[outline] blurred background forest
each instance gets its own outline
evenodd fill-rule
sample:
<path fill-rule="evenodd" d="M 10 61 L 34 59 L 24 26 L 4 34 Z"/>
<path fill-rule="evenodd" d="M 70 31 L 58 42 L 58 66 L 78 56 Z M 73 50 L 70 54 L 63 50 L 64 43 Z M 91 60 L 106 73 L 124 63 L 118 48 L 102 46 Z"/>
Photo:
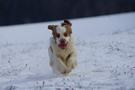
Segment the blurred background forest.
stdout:
<path fill-rule="evenodd" d="M 32 23 L 39 22 L 52 21 L 65 19 L 69 19 L 86 17 L 104 15 L 113 14 L 127 12 L 131 12 L 135 11 L 135 0 L 0 0 L 0 26 L 9 25 L 19 24 Z"/>

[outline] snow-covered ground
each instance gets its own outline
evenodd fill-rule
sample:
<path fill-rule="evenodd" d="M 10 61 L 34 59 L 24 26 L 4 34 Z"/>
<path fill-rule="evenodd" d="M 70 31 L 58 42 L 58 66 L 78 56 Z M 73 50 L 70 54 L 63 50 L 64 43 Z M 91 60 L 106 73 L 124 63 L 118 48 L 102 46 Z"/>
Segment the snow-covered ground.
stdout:
<path fill-rule="evenodd" d="M 50 22 L 33 24 L 19 25 L 14 26 L 0 27 L 0 90 L 135 90 L 135 12 L 129 13 L 113 15 L 97 17 L 89 18 L 75 19 L 71 20 L 73 27 L 72 26 L 73 32 L 73 36 L 76 42 L 75 43 L 77 48 L 78 54 L 78 66 L 68 75 L 57 75 L 53 74 L 50 66 L 49 65 L 49 60 L 48 53 L 47 49 L 49 45 L 49 39 L 51 36 L 51 31 L 48 30 L 47 27 L 50 24 L 58 24 L 63 21 Z"/>

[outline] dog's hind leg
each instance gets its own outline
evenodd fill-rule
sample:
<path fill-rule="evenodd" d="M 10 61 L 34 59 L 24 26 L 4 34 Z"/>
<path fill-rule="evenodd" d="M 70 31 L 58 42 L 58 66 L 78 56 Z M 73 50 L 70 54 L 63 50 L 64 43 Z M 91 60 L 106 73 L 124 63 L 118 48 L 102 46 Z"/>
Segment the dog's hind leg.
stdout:
<path fill-rule="evenodd" d="M 67 67 L 71 70 L 75 68 L 77 64 L 76 53 L 72 53 L 72 55 L 70 55 L 70 57 L 66 60 L 67 62 Z"/>
<path fill-rule="evenodd" d="M 54 68 L 54 60 L 52 48 L 48 48 L 48 52 L 50 61 L 50 66 L 52 67 L 53 71 L 55 71 Z"/>

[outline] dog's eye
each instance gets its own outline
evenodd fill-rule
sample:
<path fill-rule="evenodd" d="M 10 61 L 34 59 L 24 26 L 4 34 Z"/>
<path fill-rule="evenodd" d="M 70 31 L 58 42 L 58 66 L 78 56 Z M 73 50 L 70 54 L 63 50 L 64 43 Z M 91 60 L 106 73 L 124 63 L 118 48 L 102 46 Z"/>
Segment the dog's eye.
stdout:
<path fill-rule="evenodd" d="M 59 32 L 56 36 L 57 37 L 59 38 L 60 36 Z"/>
<path fill-rule="evenodd" d="M 67 37 L 67 33 L 64 33 L 64 36 Z"/>

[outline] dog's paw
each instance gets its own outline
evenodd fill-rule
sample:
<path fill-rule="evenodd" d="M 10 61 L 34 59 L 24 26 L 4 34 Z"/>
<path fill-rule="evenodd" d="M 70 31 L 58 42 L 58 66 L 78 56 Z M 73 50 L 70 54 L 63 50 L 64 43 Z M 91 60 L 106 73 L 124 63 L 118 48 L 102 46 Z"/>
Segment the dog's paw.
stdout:
<path fill-rule="evenodd" d="M 67 70 L 61 73 L 65 75 L 66 75 L 70 73 L 71 71 L 72 70 Z"/>

